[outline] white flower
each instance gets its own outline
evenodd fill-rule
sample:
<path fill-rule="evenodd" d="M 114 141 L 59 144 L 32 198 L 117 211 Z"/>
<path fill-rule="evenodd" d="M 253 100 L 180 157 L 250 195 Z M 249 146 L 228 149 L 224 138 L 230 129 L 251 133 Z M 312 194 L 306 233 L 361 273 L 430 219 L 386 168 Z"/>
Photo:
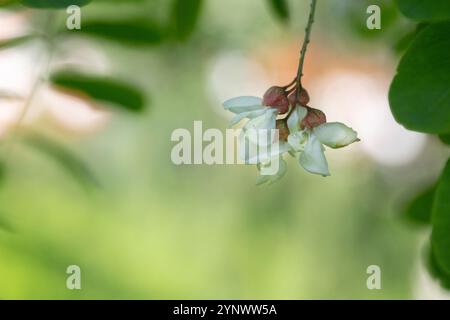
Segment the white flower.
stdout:
<path fill-rule="evenodd" d="M 341 148 L 359 140 L 355 131 L 341 123 L 336 122 L 332 123 L 325 123 L 311 130 L 307 129 L 301 130 L 299 124 L 307 114 L 306 108 L 298 107 L 292 114 L 287 121 L 290 132 L 288 139 L 288 143 L 291 149 L 291 153 L 298 153 L 298 159 L 301 166 L 307 171 L 311 173 L 326 176 L 330 175 L 326 158 L 324 153 L 325 149 L 323 145 L 333 148 Z"/>
<path fill-rule="evenodd" d="M 300 131 L 300 123 L 304 118 L 307 114 L 307 109 L 301 106 L 297 106 L 295 110 L 292 113 L 287 120 L 287 124 L 289 129 L 290 134 Z"/>
<path fill-rule="evenodd" d="M 318 174 L 324 176 L 329 176 L 328 164 L 326 158 L 324 154 L 324 148 L 320 142 L 315 135 L 310 133 L 309 136 L 308 141 L 305 146 L 304 150 L 300 153 L 299 158 L 299 162 L 304 169 L 309 172 L 314 174 Z"/>
<path fill-rule="evenodd" d="M 323 144 L 328 146 L 332 148 L 339 148 L 344 147 L 354 142 L 359 141 L 356 131 L 339 122 L 334 122 L 332 123 L 326 123 L 319 126 L 313 129 L 313 133 L 319 140 Z"/>
<path fill-rule="evenodd" d="M 246 118 L 250 119 L 243 128 L 245 136 L 248 137 L 251 142 L 257 145 L 267 145 L 271 143 L 270 135 L 271 131 L 275 129 L 278 110 L 274 108 L 267 107 L 262 105 L 262 99 L 257 97 L 247 96 L 240 97 L 236 97 L 226 101 L 223 105 L 225 109 L 235 113 L 235 115 L 230 122 L 230 126 L 234 126 L 243 119 Z"/>
<path fill-rule="evenodd" d="M 249 136 L 242 132 L 239 138 L 239 155 L 242 160 L 247 164 L 254 164 L 269 163 L 274 157 L 278 157 L 289 151 L 290 147 L 288 143 L 284 142 L 277 142 L 266 145 L 258 145 L 252 142 Z"/>
<path fill-rule="evenodd" d="M 257 185 L 264 184 L 271 184 L 283 177 L 287 169 L 286 163 L 282 157 L 287 152 L 298 158 L 299 164 L 308 172 L 325 176 L 330 175 L 326 158 L 324 153 L 325 149 L 324 145 L 333 148 L 341 148 L 359 140 L 355 131 L 341 123 L 336 122 L 330 123 L 323 123 L 311 129 L 317 121 L 305 120 L 311 110 L 298 105 L 296 107 L 285 121 L 289 130 L 287 141 L 280 141 L 274 138 L 274 129 L 278 128 L 276 123 L 279 109 L 263 106 L 262 98 L 246 96 L 230 99 L 223 104 L 225 109 L 235 114 L 231 121 L 231 126 L 235 125 L 245 118 L 250 119 L 244 126 L 239 138 L 240 148 L 240 157 L 248 164 L 256 164 L 260 173 L 257 179 Z M 322 115 L 321 122 L 325 122 L 325 115 L 317 109 Z M 302 120 L 310 125 L 301 126 Z"/>

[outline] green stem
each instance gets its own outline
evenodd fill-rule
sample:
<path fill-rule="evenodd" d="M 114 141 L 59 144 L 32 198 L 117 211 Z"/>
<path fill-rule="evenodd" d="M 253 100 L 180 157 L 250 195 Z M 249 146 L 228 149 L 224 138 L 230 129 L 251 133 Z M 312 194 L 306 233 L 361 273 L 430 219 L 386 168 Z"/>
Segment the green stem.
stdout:
<path fill-rule="evenodd" d="M 304 61 L 306 54 L 307 48 L 310 41 L 310 38 L 312 27 L 314 20 L 316 4 L 317 0 L 311 0 L 310 9 L 310 11 L 307 24 L 305 31 L 305 36 L 300 54 L 300 58 L 299 63 L 296 80 L 297 80 L 297 99 L 299 99 L 301 91 L 302 91 L 302 86 L 301 79 L 303 75 L 303 71 Z"/>

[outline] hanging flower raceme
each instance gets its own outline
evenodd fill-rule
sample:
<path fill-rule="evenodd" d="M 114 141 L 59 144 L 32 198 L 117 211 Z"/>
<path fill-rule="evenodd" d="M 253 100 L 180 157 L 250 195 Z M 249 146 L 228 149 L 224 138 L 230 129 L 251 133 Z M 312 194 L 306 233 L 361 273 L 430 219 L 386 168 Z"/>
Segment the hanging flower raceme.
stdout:
<path fill-rule="evenodd" d="M 240 136 L 240 156 L 248 164 L 256 164 L 260 174 L 257 179 L 257 184 L 272 183 L 283 177 L 288 167 L 282 156 L 287 153 L 297 158 L 301 166 L 308 172 L 325 176 L 330 175 L 326 158 L 324 152 L 326 146 L 332 148 L 341 148 L 359 140 L 355 131 L 343 124 L 336 122 L 328 123 L 325 115 L 322 111 L 307 106 L 310 99 L 308 93 L 303 87 L 301 82 L 306 51 L 309 43 L 316 5 L 316 0 L 312 0 L 303 43 L 300 53 L 299 65 L 295 79 L 289 84 L 282 87 L 274 86 L 268 89 L 262 98 L 245 96 L 231 99 L 224 103 L 224 107 L 235 114 L 231 121 L 231 127 L 237 124 L 244 119 L 248 119 Z M 268 132 L 276 132 L 275 136 Z"/>
<path fill-rule="evenodd" d="M 324 176 L 330 175 L 325 154 L 325 146 L 336 149 L 346 146 L 359 140 L 354 130 L 339 122 L 327 122 L 326 116 L 322 111 L 307 106 L 309 99 L 307 91 L 302 88 L 301 93 L 297 93 L 297 87 L 287 91 L 286 87 L 270 87 L 262 98 L 247 96 L 233 98 L 224 103 L 224 108 L 235 114 L 231 121 L 231 126 L 236 126 L 242 119 L 247 119 L 240 136 L 240 157 L 248 164 L 255 164 L 260 172 L 256 184 L 273 183 L 285 175 L 287 168 L 283 155 L 287 153 L 297 158 L 300 165 L 308 172 Z M 270 174 L 265 174 L 264 170 L 271 166 L 276 161 L 278 169 Z M 248 151 L 257 150 L 256 154 Z"/>

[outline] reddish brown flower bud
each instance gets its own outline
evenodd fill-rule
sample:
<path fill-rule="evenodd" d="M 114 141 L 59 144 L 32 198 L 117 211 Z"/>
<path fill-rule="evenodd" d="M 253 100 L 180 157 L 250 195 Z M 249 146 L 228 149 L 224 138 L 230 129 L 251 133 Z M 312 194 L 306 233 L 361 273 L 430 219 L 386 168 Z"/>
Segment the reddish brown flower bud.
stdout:
<path fill-rule="evenodd" d="M 274 86 L 267 90 L 263 97 L 263 105 L 278 109 L 279 114 L 284 114 L 288 112 L 289 108 L 289 102 L 285 89 L 284 89 L 280 87 Z"/>
<path fill-rule="evenodd" d="M 309 102 L 310 100 L 308 92 L 307 92 L 303 87 L 299 97 L 297 99 L 297 90 L 296 90 L 289 95 L 288 99 L 291 106 L 294 107 L 298 104 L 299 104 L 302 106 L 306 106 Z"/>
<path fill-rule="evenodd" d="M 279 140 L 282 141 L 287 141 L 288 137 L 290 133 L 285 120 L 283 119 L 281 120 L 277 120 L 276 123 L 276 129 L 280 130 L 279 131 Z"/>
<path fill-rule="evenodd" d="M 304 118 L 300 123 L 300 127 L 301 129 L 305 129 L 306 128 L 311 129 L 320 125 L 324 123 L 326 123 L 326 115 L 320 110 L 308 107 L 307 108 L 308 111 L 307 114 Z"/>

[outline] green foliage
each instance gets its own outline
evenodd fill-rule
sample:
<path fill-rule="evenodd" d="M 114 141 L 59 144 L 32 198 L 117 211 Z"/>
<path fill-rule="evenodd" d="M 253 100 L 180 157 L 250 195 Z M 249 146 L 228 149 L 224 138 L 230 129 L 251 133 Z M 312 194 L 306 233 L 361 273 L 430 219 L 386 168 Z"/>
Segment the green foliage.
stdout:
<path fill-rule="evenodd" d="M 450 289 L 450 274 L 447 273 L 442 269 L 437 260 L 434 252 L 432 248 L 430 248 L 428 254 L 427 265 L 429 273 L 437 280 L 440 282 L 441 286 L 445 288 Z"/>
<path fill-rule="evenodd" d="M 417 21 L 434 21 L 445 20 L 450 19 L 450 1 L 446 0 L 397 0 L 397 4 L 401 12 L 407 17 Z"/>
<path fill-rule="evenodd" d="M 172 23 L 172 29 L 176 38 L 180 40 L 184 40 L 188 38 L 192 33 L 197 24 L 203 4 L 203 0 L 174 0 L 173 4 L 171 21 Z"/>
<path fill-rule="evenodd" d="M 21 0 L 22 4 L 28 7 L 43 9 L 59 9 L 66 8 L 71 5 L 83 6 L 86 5 L 92 1 L 90 0 Z"/>
<path fill-rule="evenodd" d="M 420 32 L 421 31 L 427 26 L 428 26 L 428 23 L 419 23 L 414 30 L 411 31 L 404 35 L 396 41 L 395 40 L 394 49 L 396 53 L 404 53 L 408 48 L 413 41 Z"/>
<path fill-rule="evenodd" d="M 18 46 L 29 41 L 30 40 L 34 39 L 36 37 L 33 35 L 24 35 L 26 36 L 22 36 L 8 39 L 1 41 L 0 42 L 0 50 L 5 49 L 7 49 L 13 47 Z"/>
<path fill-rule="evenodd" d="M 392 0 L 360 0 L 358 1 L 347 2 L 340 18 L 346 26 L 346 32 L 365 40 L 377 40 L 392 41 L 391 38 L 396 38 L 400 29 L 397 24 L 398 22 L 399 12 Z M 371 29 L 367 28 L 367 19 L 369 16 L 366 9 L 371 5 L 376 5 L 380 7 L 381 11 L 381 21 L 382 29 Z"/>
<path fill-rule="evenodd" d="M 87 188 L 98 187 L 99 184 L 95 176 L 87 165 L 72 152 L 66 148 L 64 146 L 41 135 L 33 134 L 25 138 L 25 142 L 30 146 L 48 156 L 58 163 L 67 172 L 77 181 L 83 186 Z"/>
<path fill-rule="evenodd" d="M 402 59 L 390 88 L 389 99 L 392 112 L 396 120 L 407 128 L 416 131 L 439 134 L 450 132 L 450 92 L 449 88 L 450 78 L 450 59 L 447 58 L 450 51 L 450 21 L 427 26 L 415 39 Z"/>
<path fill-rule="evenodd" d="M 401 12 L 406 16 L 422 23 L 417 27 L 421 29 L 417 36 L 411 36 L 414 40 L 401 60 L 389 92 L 389 100 L 392 112 L 397 121 L 409 129 L 422 132 L 437 134 L 444 143 L 450 144 L 450 61 L 449 57 L 450 47 L 450 21 L 444 21 L 450 19 L 450 2 L 446 0 L 427 1 L 417 0 L 397 0 L 397 4 Z M 446 166 L 437 186 L 428 189 L 413 200 L 407 211 L 407 216 L 418 222 L 427 224 L 431 220 L 432 229 L 431 244 L 428 260 L 428 268 L 431 275 L 438 279 L 443 287 L 450 289 L 450 186 L 450 159 Z"/>
<path fill-rule="evenodd" d="M 122 81 L 110 78 L 83 74 L 77 72 L 67 71 L 62 71 L 52 75 L 50 81 L 56 86 L 64 90 L 78 94 L 84 95 L 96 100 L 113 104 L 126 110 L 134 112 L 138 112 L 144 109 L 145 103 L 143 95 L 141 91 Z"/>
<path fill-rule="evenodd" d="M 289 9 L 288 4 L 286 0 L 268 0 L 271 8 L 275 16 L 280 19 L 280 20 L 285 22 L 289 20 Z"/>
<path fill-rule="evenodd" d="M 0 0 L 0 7 L 8 6 L 14 4 L 15 4 L 19 1 L 17 0 Z"/>
<path fill-rule="evenodd" d="M 444 143 L 448 145 L 450 145 L 450 134 L 442 134 L 444 135 L 439 135 L 440 140 Z"/>
<path fill-rule="evenodd" d="M 415 197 L 408 205 L 405 211 L 405 215 L 409 220 L 419 224 L 428 225 L 431 221 L 431 215 L 434 197 L 436 186 L 433 185 L 422 192 Z"/>
<path fill-rule="evenodd" d="M 138 45 L 153 45 L 161 43 L 164 38 L 164 34 L 160 27 L 147 21 L 127 20 L 129 21 L 92 21 L 84 23 L 83 27 L 80 31 L 72 32 L 68 32 L 68 34 L 92 36 L 99 37 L 125 44 Z M 67 35 L 65 32 L 63 36 Z"/>
<path fill-rule="evenodd" d="M 450 195 L 450 160 L 449 160 L 440 179 L 440 181 L 436 191 L 435 199 L 433 207 L 432 220 L 433 229 L 432 234 L 432 247 L 437 260 L 443 271 L 450 275 L 450 203 L 449 199 Z"/>

